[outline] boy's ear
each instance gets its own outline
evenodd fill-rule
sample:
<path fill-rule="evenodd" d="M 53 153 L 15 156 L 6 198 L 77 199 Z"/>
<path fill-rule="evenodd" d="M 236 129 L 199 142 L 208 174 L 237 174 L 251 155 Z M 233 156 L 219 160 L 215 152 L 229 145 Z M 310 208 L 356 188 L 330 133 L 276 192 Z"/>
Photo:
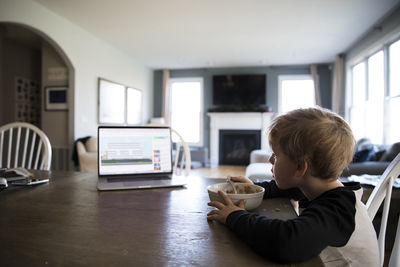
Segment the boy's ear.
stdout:
<path fill-rule="evenodd" d="M 308 169 L 308 162 L 306 161 L 299 161 L 297 165 L 296 176 L 305 176 L 306 173 Z"/>

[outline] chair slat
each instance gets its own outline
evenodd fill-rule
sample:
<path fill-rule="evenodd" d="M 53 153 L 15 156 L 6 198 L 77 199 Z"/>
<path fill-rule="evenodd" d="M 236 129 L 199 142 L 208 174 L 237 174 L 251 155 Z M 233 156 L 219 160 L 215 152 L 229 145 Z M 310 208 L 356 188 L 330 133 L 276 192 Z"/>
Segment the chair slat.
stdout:
<path fill-rule="evenodd" d="M 41 150 L 42 146 L 42 142 L 39 142 L 37 151 L 35 159 L 34 169 L 37 169 L 38 164 Z"/>
<path fill-rule="evenodd" d="M 28 163 L 28 169 L 31 169 L 32 160 L 33 156 L 34 147 L 36 139 L 36 135 L 33 131 L 32 138 L 32 140 L 30 152 Z"/>
<path fill-rule="evenodd" d="M 25 168 L 26 167 L 25 163 L 26 159 L 26 155 L 28 143 L 30 131 L 28 128 L 26 130 L 25 139 L 23 151 L 22 163 L 21 166 Z"/>
<path fill-rule="evenodd" d="M 387 222 L 388 218 L 389 211 L 391 199 L 392 191 L 392 186 L 394 182 L 395 178 L 390 176 L 385 185 L 386 186 L 384 203 L 381 221 L 383 222 Z M 385 248 L 385 244 L 386 230 L 387 224 L 385 223 L 381 223 L 380 228 L 378 240 L 378 244 L 380 252 L 380 263 L 382 267 L 384 262 Z"/>
<path fill-rule="evenodd" d="M 180 147 L 181 145 L 179 141 L 177 144 L 176 142 L 176 154 L 174 167 L 176 173 L 177 172 L 177 168 L 179 157 Z"/>
<path fill-rule="evenodd" d="M 42 157 L 40 162 L 39 169 L 43 169 L 44 167 L 44 161 L 45 161 L 44 157 Z"/>
<path fill-rule="evenodd" d="M 398 223 L 397 227 L 396 234 L 395 242 L 393 246 L 392 251 L 389 262 L 389 267 L 398 267 L 400 264 L 400 215 L 398 218 Z"/>
<path fill-rule="evenodd" d="M 18 166 L 19 153 L 19 149 L 21 133 L 21 127 L 18 127 L 17 134 L 16 148 L 15 153 L 14 168 L 17 168 Z"/>
<path fill-rule="evenodd" d="M 5 167 L 10 168 L 11 157 L 12 141 L 13 131 L 12 127 L 9 131 L 9 140 L 8 149 L 7 162 L 7 166 Z"/>
<path fill-rule="evenodd" d="M 182 170 L 184 168 L 183 165 L 184 167 L 183 163 L 185 159 L 185 154 L 183 150 L 181 158 L 181 166 L 180 164 L 181 168 Z"/>

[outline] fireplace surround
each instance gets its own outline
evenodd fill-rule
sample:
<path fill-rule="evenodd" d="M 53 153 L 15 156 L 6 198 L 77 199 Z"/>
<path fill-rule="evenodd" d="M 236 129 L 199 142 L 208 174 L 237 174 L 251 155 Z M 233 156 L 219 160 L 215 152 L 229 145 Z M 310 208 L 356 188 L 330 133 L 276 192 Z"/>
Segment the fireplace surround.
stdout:
<path fill-rule="evenodd" d="M 260 132 L 260 147 L 264 150 L 268 150 L 268 146 L 267 137 L 265 133 L 270 123 L 273 112 L 211 112 L 206 114 L 210 117 L 210 161 L 212 166 L 220 165 L 219 151 L 220 149 L 220 130 L 256 130 Z"/>

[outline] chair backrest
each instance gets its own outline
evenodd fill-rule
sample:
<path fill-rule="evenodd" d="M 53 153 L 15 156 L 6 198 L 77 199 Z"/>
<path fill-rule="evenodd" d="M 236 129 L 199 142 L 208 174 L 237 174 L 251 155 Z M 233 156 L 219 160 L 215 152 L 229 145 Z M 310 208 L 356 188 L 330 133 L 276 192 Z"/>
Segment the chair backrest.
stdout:
<path fill-rule="evenodd" d="M 49 170 L 51 166 L 52 152 L 50 141 L 43 131 L 31 124 L 23 122 L 17 122 L 4 125 L 0 127 L 0 167 L 14 168 L 19 167 L 23 167 L 28 169 Z"/>
<path fill-rule="evenodd" d="M 380 253 L 380 258 L 381 266 L 383 265 L 385 249 L 385 237 L 389 211 L 390 204 L 392 191 L 392 187 L 395 180 L 400 174 L 400 152 L 388 166 L 385 171 L 382 175 L 378 183 L 375 187 L 370 196 L 366 204 L 368 214 L 372 221 L 375 216 L 383 201 L 384 203 L 381 222 L 379 234 L 378 242 Z"/>
<path fill-rule="evenodd" d="M 175 130 L 171 128 L 171 133 L 176 135 L 180 141 L 176 143 L 176 153 L 175 157 L 174 166 L 175 173 L 177 173 L 178 168 L 178 163 L 179 159 L 181 159 L 181 163 L 180 165 L 182 169 L 185 164 L 185 175 L 188 176 L 190 172 L 191 168 L 191 158 L 189 146 L 187 144 L 184 140 L 182 136 Z M 159 127 L 166 126 L 165 124 L 159 123 L 150 123 L 145 126 L 155 127 Z M 180 155 L 180 151 L 182 146 L 183 148 L 183 153 L 181 157 Z"/>
<path fill-rule="evenodd" d="M 188 176 L 190 172 L 191 168 L 191 158 L 190 151 L 189 147 L 180 134 L 175 130 L 171 128 L 172 133 L 177 135 L 180 141 L 176 143 L 176 151 L 174 167 L 175 171 L 177 170 L 177 166 L 179 159 L 180 154 L 181 146 L 183 147 L 183 153 L 181 157 L 181 161 L 180 165 L 182 169 L 185 164 L 185 174 L 187 176 Z"/>

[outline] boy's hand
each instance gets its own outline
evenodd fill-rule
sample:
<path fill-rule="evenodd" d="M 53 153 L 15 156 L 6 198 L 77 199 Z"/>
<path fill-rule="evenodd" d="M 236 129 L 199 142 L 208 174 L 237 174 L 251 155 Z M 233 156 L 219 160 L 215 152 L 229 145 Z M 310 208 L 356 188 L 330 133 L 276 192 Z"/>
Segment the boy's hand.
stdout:
<path fill-rule="evenodd" d="M 216 208 L 218 208 L 213 210 L 207 214 L 207 220 L 214 220 L 218 221 L 223 224 L 227 223 L 226 222 L 226 219 L 231 212 L 238 210 L 244 210 L 245 204 L 245 200 L 240 200 L 238 206 L 234 205 L 230 198 L 223 192 L 222 191 L 218 191 L 218 193 L 223 199 L 226 204 L 225 206 L 222 202 L 215 201 L 209 202 L 208 205 Z"/>
<path fill-rule="evenodd" d="M 253 181 L 246 177 L 242 176 L 230 176 L 231 180 L 235 182 L 239 182 L 244 183 L 254 184 Z"/>

